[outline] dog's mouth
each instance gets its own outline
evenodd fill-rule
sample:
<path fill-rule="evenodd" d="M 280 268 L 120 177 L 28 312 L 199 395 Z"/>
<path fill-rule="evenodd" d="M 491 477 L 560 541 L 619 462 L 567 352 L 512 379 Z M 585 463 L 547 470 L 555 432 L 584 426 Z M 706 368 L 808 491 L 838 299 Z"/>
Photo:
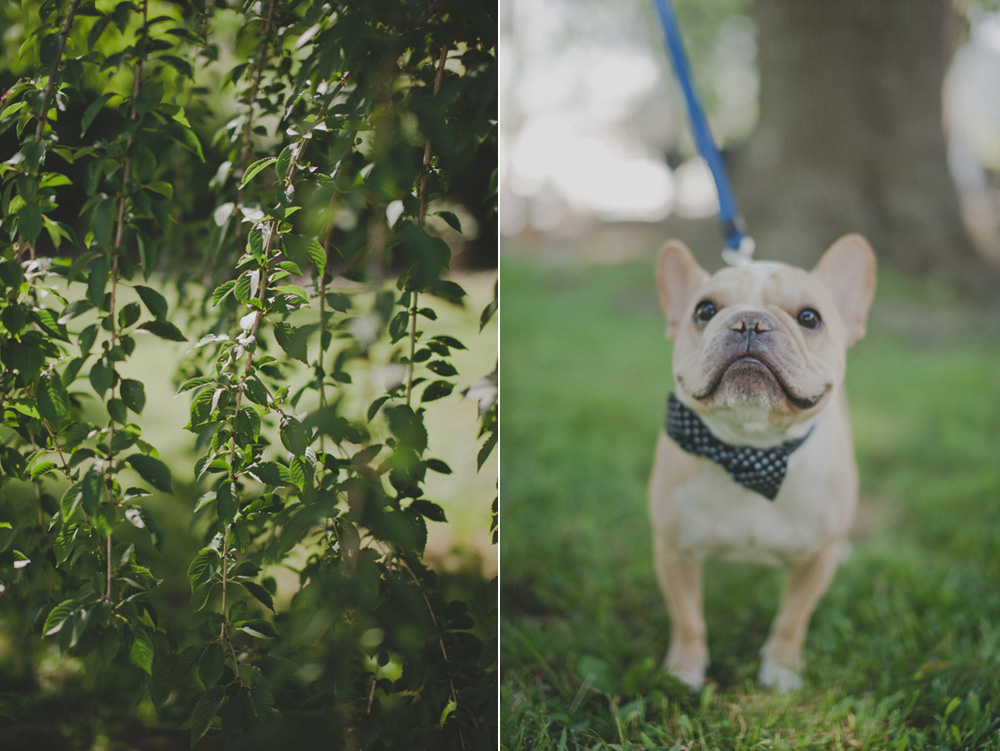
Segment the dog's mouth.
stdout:
<path fill-rule="evenodd" d="M 795 389 L 784 376 L 781 370 L 772 366 L 766 359 L 756 355 L 742 354 L 733 357 L 719 364 L 709 377 L 706 388 L 700 392 L 690 394 L 697 400 L 704 401 L 712 397 L 727 378 L 739 379 L 743 383 L 746 390 L 759 389 L 761 380 L 776 387 L 794 408 L 803 411 L 814 408 L 829 391 L 831 387 L 827 386 L 817 395 L 804 394 Z"/>

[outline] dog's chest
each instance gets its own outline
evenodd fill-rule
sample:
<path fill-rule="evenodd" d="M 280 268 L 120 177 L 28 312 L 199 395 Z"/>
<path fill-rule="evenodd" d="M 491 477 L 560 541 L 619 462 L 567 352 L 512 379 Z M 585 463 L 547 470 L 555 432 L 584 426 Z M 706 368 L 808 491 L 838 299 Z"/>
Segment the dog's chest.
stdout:
<path fill-rule="evenodd" d="M 818 485 L 796 469 L 794 460 L 777 498 L 773 501 L 737 485 L 717 466 L 696 481 L 676 489 L 677 543 L 679 548 L 699 558 L 712 557 L 734 562 L 778 565 L 791 563 L 815 553 L 843 524 L 841 509 L 827 497 Z"/>

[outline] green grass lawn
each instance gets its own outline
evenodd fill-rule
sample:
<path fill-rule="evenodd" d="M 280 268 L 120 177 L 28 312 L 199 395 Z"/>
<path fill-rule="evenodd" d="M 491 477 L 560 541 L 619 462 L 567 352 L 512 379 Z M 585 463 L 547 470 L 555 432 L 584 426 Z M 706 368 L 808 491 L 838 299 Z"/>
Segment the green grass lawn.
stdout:
<path fill-rule="evenodd" d="M 668 618 L 654 576 L 644 491 L 671 381 L 670 352 L 653 284 L 653 251 L 647 259 L 608 265 L 540 262 L 523 254 L 508 254 L 502 266 L 501 352 L 504 431 L 501 440 L 501 740 L 505 749 L 1000 749 L 1000 370 L 1000 314 L 997 307 L 962 302 L 933 284 L 915 284 L 883 271 L 867 337 L 856 346 L 848 359 L 848 381 L 863 494 L 852 550 L 815 613 L 806 645 L 805 689 L 790 695 L 774 695 L 756 686 L 757 657 L 776 607 L 782 571 L 710 562 L 706 569 L 705 605 L 712 659 L 708 687 L 692 696 L 659 669 L 668 644 Z"/>

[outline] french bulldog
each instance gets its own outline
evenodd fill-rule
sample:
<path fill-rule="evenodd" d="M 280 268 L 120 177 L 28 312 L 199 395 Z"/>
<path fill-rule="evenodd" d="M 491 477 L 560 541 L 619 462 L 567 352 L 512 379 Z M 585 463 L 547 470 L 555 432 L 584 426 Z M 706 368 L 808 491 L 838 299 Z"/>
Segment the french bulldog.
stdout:
<path fill-rule="evenodd" d="M 666 425 L 659 439 L 648 493 L 657 575 L 670 615 L 672 636 L 664 667 L 696 691 L 703 685 L 709 658 L 701 592 L 702 562 L 706 557 L 789 567 L 780 607 L 762 651 L 758 681 L 777 691 L 790 691 L 801 687 L 802 645 L 813 610 L 832 579 L 858 500 L 858 479 L 843 382 L 847 349 L 863 336 L 875 288 L 876 257 L 866 239 L 853 233 L 834 242 L 811 272 L 773 261 L 724 268 L 713 275 L 701 268 L 687 247 L 677 241 L 668 242 L 658 257 L 656 276 L 659 299 L 667 320 L 667 337 L 673 340 L 674 393 L 670 397 Z"/>

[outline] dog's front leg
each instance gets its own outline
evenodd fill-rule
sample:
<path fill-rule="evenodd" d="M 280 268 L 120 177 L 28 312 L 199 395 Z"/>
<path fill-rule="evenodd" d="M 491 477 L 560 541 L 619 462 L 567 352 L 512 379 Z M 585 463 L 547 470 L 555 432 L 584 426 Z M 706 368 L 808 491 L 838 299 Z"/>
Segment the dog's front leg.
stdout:
<path fill-rule="evenodd" d="M 663 533 L 657 533 L 655 537 L 656 570 L 660 586 L 666 601 L 671 620 L 671 640 L 665 666 L 671 673 L 693 689 L 700 690 L 704 682 L 708 659 L 705 624 L 703 615 L 700 562 L 691 556 L 675 550 Z"/>
<path fill-rule="evenodd" d="M 810 618 L 820 598 L 827 588 L 836 569 L 841 542 L 837 540 L 830 543 L 809 559 L 790 567 L 779 612 L 773 624 L 768 638 L 761 652 L 763 658 L 758 678 L 762 684 L 783 692 L 798 689 L 802 684 L 798 671 L 801 666 L 801 652 Z"/>

